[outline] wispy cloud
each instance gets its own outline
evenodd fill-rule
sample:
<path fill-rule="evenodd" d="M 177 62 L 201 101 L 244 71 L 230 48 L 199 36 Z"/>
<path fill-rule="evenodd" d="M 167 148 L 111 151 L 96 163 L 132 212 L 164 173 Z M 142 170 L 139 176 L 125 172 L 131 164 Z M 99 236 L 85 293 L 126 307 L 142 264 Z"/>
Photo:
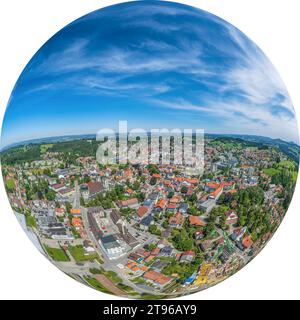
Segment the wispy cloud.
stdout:
<path fill-rule="evenodd" d="M 224 130 L 256 133 L 298 141 L 298 133 L 293 106 L 285 86 L 271 63 L 257 46 L 233 26 L 215 16 L 185 6 L 173 5 L 161 2 L 157 3 L 135 2 L 134 7 L 121 4 L 117 10 L 112 7 L 92 14 L 76 21 L 73 25 L 80 28 L 79 34 L 73 33 L 67 37 L 68 41 L 57 42 L 53 51 L 45 52 L 31 64 L 27 79 L 36 83 L 35 87 L 27 88 L 27 95 L 48 90 L 70 90 L 77 94 L 85 94 L 98 96 L 129 97 L 134 100 L 138 99 L 148 105 L 176 112 L 183 112 L 193 120 L 205 114 L 213 122 L 222 123 Z M 86 33 L 81 31 L 86 27 Z M 71 27 L 66 30 L 67 34 Z"/>

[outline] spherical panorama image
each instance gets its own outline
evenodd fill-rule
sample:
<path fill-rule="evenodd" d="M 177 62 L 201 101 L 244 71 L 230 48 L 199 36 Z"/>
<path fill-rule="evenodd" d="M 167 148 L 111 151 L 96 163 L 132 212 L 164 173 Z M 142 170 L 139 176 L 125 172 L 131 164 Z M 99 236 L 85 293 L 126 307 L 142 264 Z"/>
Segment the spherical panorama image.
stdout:
<path fill-rule="evenodd" d="M 135 299 L 157 299 L 172 298 L 201 291 L 224 280 L 242 268 L 259 253 L 280 225 L 292 198 L 297 178 L 300 149 L 297 124 L 293 107 L 286 88 L 270 61 L 254 43 L 231 24 L 205 11 L 181 4 L 163 1 L 133 1 L 104 8 L 79 18 L 58 32 L 37 51 L 20 76 L 11 95 L 3 121 L 1 140 L 1 162 L 3 178 L 10 203 L 19 222 L 38 250 L 62 271 L 82 283 L 102 292 Z"/>

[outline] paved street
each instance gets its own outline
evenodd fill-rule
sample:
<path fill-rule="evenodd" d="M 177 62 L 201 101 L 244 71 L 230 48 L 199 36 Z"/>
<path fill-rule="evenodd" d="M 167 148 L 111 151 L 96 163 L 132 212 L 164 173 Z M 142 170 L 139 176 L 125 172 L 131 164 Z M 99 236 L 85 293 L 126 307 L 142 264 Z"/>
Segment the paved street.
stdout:
<path fill-rule="evenodd" d="M 133 288 L 136 292 L 140 293 L 144 293 L 146 292 L 150 294 L 153 294 L 153 290 L 154 289 L 150 288 L 147 290 L 138 286 L 132 282 L 128 280 L 127 276 L 125 275 L 124 271 L 117 266 L 119 264 L 125 265 L 126 261 L 127 261 L 126 256 L 127 258 L 128 253 L 122 257 L 118 259 L 113 260 L 109 260 L 107 256 L 103 251 L 97 240 L 94 235 L 91 231 L 88 220 L 87 215 L 87 209 L 82 207 L 81 208 L 83 223 L 89 239 L 93 242 L 94 247 L 99 256 L 101 257 L 104 262 L 101 266 L 106 270 L 111 270 L 117 273 L 121 278 L 124 284 L 129 286 Z M 153 241 L 154 240 L 150 238 L 149 242 Z M 143 245 L 141 243 L 137 248 Z"/>

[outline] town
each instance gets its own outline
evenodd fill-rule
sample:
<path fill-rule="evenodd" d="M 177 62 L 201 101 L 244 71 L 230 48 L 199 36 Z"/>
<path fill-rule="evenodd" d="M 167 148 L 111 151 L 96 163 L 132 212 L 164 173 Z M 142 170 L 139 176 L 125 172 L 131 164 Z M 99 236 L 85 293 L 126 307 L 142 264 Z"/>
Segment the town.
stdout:
<path fill-rule="evenodd" d="M 187 175 L 184 165 L 166 164 L 101 164 L 97 161 L 96 152 L 99 142 L 89 138 L 49 143 L 36 143 L 17 146 L 1 152 L 2 171 L 10 203 L 17 217 L 30 238 L 42 253 L 54 263 L 59 269 L 81 282 L 103 292 L 131 298 L 152 299 L 170 298 L 188 294 L 207 288 L 225 279 L 239 270 L 258 254 L 272 236 L 283 219 L 292 197 L 297 177 L 298 162 L 278 148 L 261 143 L 230 137 L 205 137 L 204 170 L 203 175 Z"/>

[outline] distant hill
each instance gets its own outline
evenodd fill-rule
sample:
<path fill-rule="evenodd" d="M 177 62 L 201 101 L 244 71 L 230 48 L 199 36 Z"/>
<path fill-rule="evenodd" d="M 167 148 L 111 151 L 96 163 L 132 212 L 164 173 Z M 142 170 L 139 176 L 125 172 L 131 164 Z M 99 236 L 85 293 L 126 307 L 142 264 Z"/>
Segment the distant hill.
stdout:
<path fill-rule="evenodd" d="M 48 137 L 35 139 L 18 142 L 4 147 L 0 149 L 0 152 L 11 149 L 17 147 L 26 145 L 30 145 L 47 143 L 54 143 L 67 141 L 71 141 L 85 139 L 95 139 L 97 135 L 93 134 L 84 134 L 82 135 L 74 135 L 64 136 Z"/>
<path fill-rule="evenodd" d="M 37 157 L 39 150 L 35 146 L 37 145 L 51 143 L 59 143 L 59 145 L 52 147 L 53 151 L 62 151 L 62 149 L 76 149 L 80 149 L 80 153 L 82 156 L 83 151 L 89 151 L 88 153 L 95 148 L 94 143 L 92 150 L 87 150 L 84 140 L 89 139 L 95 139 L 97 135 L 91 134 L 85 134 L 83 135 L 63 136 L 44 138 L 31 140 L 18 143 L 2 148 L 1 152 L 2 158 L 6 156 L 8 150 L 11 156 L 13 152 L 16 158 L 20 156 L 21 146 L 33 146 L 26 152 L 29 154 L 23 154 L 22 157 L 26 158 Z M 218 139 L 224 139 L 231 142 L 233 139 L 240 142 L 242 141 L 250 143 L 254 146 L 261 147 L 265 146 L 278 148 L 282 152 L 299 164 L 300 150 L 300 146 L 293 142 L 289 142 L 278 139 L 274 139 L 267 137 L 255 135 L 226 134 L 225 134 L 205 134 L 205 138 Z M 71 141 L 83 140 L 75 145 Z M 25 153 L 23 149 L 21 153 Z"/>
<path fill-rule="evenodd" d="M 229 134 L 206 134 L 208 135 L 204 135 L 208 138 L 218 138 L 222 137 L 242 139 L 242 140 L 252 142 L 261 143 L 265 145 L 278 148 L 284 153 L 291 158 L 298 164 L 299 163 L 300 151 L 300 146 L 293 142 L 289 142 L 279 139 L 274 139 L 267 137 L 255 135 L 251 135 Z"/>

